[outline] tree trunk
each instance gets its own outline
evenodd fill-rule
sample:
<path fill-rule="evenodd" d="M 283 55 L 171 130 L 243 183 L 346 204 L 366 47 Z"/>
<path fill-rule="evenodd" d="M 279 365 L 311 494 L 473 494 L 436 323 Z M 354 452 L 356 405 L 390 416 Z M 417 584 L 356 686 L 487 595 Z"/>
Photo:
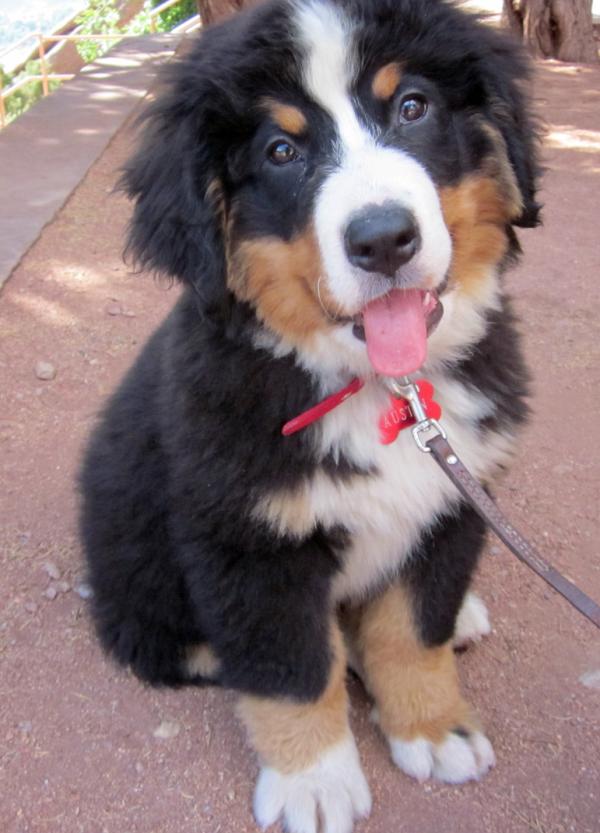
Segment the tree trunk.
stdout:
<path fill-rule="evenodd" d="M 530 51 L 535 57 L 548 58 L 556 58 L 553 37 L 552 14 L 553 0 L 524 0 L 521 2 L 523 21 L 523 34 L 524 40 Z M 563 0 L 568 3 L 573 0 Z"/>
<path fill-rule="evenodd" d="M 523 23 L 518 4 L 513 1 L 515 0 L 503 0 L 503 4 L 501 20 L 503 26 L 509 29 L 511 33 L 517 38 L 522 39 L 523 35 Z"/>
<path fill-rule="evenodd" d="M 565 0 L 553 0 L 553 15 L 559 35 L 557 41 L 556 58 L 561 61 L 591 63 L 598 61 L 598 45 L 595 39 L 592 20 L 591 1 L 569 2 Z"/>
<path fill-rule="evenodd" d="M 534 56 L 572 62 L 593 63 L 598 61 L 598 46 L 595 40 L 592 21 L 591 0 L 503 0 L 503 23 L 516 35 L 522 38 Z"/>
<path fill-rule="evenodd" d="M 222 20 L 245 7 L 257 4 L 258 0 L 196 0 L 198 11 L 203 25 L 209 25 Z"/>

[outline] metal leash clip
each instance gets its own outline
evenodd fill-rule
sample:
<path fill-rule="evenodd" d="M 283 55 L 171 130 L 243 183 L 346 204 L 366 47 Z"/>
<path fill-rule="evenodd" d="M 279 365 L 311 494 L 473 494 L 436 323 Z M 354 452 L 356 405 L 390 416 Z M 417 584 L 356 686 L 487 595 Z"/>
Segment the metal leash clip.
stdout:
<path fill-rule="evenodd" d="M 410 380 L 407 376 L 396 378 L 387 377 L 386 381 L 388 388 L 394 397 L 406 399 L 417 424 L 411 430 L 414 440 L 421 451 L 425 453 L 431 453 L 431 448 L 422 440 L 421 435 L 427 432 L 435 432 L 432 436 L 440 436 L 446 440 L 448 435 L 438 421 L 427 416 L 420 398 L 418 385 Z"/>

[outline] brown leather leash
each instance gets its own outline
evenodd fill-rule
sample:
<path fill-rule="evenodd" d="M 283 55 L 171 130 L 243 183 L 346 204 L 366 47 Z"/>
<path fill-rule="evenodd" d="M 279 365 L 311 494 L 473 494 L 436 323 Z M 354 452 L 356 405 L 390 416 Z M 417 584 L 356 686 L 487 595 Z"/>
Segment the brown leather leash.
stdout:
<path fill-rule="evenodd" d="M 505 544 L 517 557 L 566 599 L 595 625 L 600 629 L 600 606 L 580 589 L 545 561 L 534 546 L 521 535 L 510 523 L 494 502 L 460 460 L 448 442 L 442 435 L 438 434 L 426 443 L 434 459 L 464 497 Z"/>
<path fill-rule="evenodd" d="M 512 552 L 597 627 L 600 628 L 600 606 L 579 588 L 544 560 L 535 547 L 520 534 L 510 523 L 493 500 L 464 465 L 448 441 L 445 431 L 437 421 L 427 418 L 419 397 L 418 387 L 405 377 L 401 380 L 388 380 L 393 395 L 407 399 L 417 423 L 412 430 L 416 443 L 422 451 L 429 453 L 463 496 Z M 420 434 L 435 429 L 436 435 L 424 443 Z"/>

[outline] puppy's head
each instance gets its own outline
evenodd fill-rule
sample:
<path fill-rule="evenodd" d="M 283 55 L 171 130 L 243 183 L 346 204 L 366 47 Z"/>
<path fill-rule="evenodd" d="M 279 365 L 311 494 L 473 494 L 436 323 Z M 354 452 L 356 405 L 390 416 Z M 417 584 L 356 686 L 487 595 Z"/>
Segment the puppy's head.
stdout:
<path fill-rule="evenodd" d="M 136 202 L 129 243 L 142 264 L 192 284 L 208 316 L 218 321 L 235 302 L 249 304 L 264 332 L 309 364 L 366 373 L 369 368 L 392 375 L 413 372 L 425 359 L 427 333 L 440 313 L 439 295 L 460 296 L 461 304 L 486 305 L 498 268 L 514 242 L 513 225 L 529 226 L 537 224 L 535 138 L 519 85 L 527 71 L 521 52 L 497 33 L 438 0 L 275 0 L 205 32 L 188 54 L 169 68 L 165 88 L 150 109 L 144 144 L 126 169 L 125 184 Z"/>

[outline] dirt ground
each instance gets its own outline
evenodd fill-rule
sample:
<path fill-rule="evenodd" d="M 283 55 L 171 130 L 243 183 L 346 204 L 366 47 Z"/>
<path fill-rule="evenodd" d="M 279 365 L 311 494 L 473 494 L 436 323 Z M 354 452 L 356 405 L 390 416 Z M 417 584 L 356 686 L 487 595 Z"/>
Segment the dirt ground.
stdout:
<path fill-rule="evenodd" d="M 129 209 L 123 198 L 110 194 L 116 170 L 128 153 L 131 138 L 122 130 L 11 276 L 0 298 L 0 466 L 2 475 L 0 557 L 0 827 L 6 833 L 224 833 L 254 831 L 249 807 L 257 766 L 233 717 L 233 696 L 218 690 L 171 692 L 149 690 L 104 660 L 88 623 L 76 523 L 77 501 L 74 480 L 82 447 L 100 405 L 173 302 L 177 290 L 158 286 L 148 276 L 131 275 L 121 261 L 122 236 Z M 494 633 L 459 659 L 466 690 L 480 710 L 497 753 L 498 765 L 482 783 L 458 787 L 415 783 L 394 769 L 381 738 L 368 720 L 369 704 L 359 685 L 352 682 L 352 720 L 374 798 L 372 818 L 358 827 L 359 833 L 514 833 L 597 833 L 600 828 L 600 638 L 591 626 L 491 538 L 477 584 L 491 611 Z M 497 494 L 515 523 L 534 536 L 551 562 L 600 599 L 598 409 L 600 402 L 598 196 L 600 185 L 600 71 L 550 64 L 538 69 L 537 96 L 541 113 L 548 122 L 545 227 L 522 235 L 525 259 L 508 280 L 522 319 L 528 355 L 535 375 L 534 414 L 522 446 L 522 454 Z"/>

